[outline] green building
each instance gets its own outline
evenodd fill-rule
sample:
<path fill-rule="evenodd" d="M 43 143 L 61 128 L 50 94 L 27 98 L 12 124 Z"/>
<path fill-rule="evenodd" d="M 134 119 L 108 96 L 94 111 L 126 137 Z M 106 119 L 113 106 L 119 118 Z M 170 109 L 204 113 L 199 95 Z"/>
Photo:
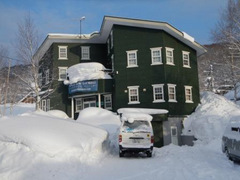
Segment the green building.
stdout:
<path fill-rule="evenodd" d="M 120 108 L 140 108 L 163 109 L 169 110 L 167 115 L 154 115 L 153 125 L 156 132 L 162 132 L 158 134 L 155 132 L 155 140 L 159 138 L 159 146 L 173 142 L 176 144 L 183 144 L 182 140 L 180 136 L 184 117 L 192 113 L 200 102 L 198 76 L 197 57 L 205 52 L 205 49 L 186 33 L 180 31 L 167 23 L 162 22 L 104 16 L 100 31 L 88 35 L 80 34 L 49 34 L 40 47 L 37 54 L 41 56 L 39 76 L 40 84 L 44 87 L 51 82 L 52 93 L 41 100 L 41 107 L 43 110 L 58 109 L 64 111 L 71 117 L 76 119 L 81 110 L 88 107 L 99 107 L 111 110 L 115 112 Z M 94 63 L 96 62 L 102 64 L 106 69 L 100 70 L 112 78 L 86 79 L 71 83 L 67 83 L 67 69 L 79 63 Z M 175 139 L 172 138 L 176 135 Z"/>

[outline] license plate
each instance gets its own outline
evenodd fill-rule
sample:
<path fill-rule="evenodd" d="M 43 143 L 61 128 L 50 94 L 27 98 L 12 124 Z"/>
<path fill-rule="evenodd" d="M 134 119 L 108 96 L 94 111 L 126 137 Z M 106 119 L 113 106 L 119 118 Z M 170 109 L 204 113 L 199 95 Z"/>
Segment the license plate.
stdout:
<path fill-rule="evenodd" d="M 133 143 L 140 143 L 140 140 L 138 139 L 133 139 Z"/>

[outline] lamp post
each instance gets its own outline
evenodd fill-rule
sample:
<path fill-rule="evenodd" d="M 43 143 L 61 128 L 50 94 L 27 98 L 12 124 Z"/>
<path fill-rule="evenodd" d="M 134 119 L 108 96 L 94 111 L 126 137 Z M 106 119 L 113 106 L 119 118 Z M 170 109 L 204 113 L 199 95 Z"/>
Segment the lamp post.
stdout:
<path fill-rule="evenodd" d="M 84 19 L 85 21 L 85 16 L 84 16 L 80 18 L 80 39 L 82 34 L 82 29 L 81 24 Z"/>

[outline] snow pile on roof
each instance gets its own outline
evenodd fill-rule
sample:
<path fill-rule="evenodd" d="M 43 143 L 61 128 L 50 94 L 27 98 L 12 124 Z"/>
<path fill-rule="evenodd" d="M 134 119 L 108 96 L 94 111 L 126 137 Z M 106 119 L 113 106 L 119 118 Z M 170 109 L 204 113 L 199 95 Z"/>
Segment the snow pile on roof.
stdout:
<path fill-rule="evenodd" d="M 183 134 L 192 134 L 198 139 L 208 142 L 214 139 L 216 139 L 221 138 L 225 129 L 227 125 L 227 124 L 233 116 L 236 116 L 240 118 L 240 110 L 239 106 L 230 101 L 223 97 L 210 92 L 205 92 L 202 94 L 201 103 L 203 103 L 199 105 L 194 113 L 184 120 L 184 129 Z"/>
<path fill-rule="evenodd" d="M 30 151 L 40 152 L 47 155 L 51 157 L 61 158 L 72 157 L 82 157 L 85 155 L 93 153 L 100 152 L 102 147 L 102 143 L 106 140 L 107 136 L 107 132 L 101 129 L 89 126 L 71 121 L 67 121 L 62 119 L 51 117 L 46 113 L 42 112 L 34 112 L 36 113 L 24 114 L 20 116 L 9 117 L 5 117 L 0 120 L 0 142 L 13 143 L 20 144 L 28 147 Z"/>
<path fill-rule="evenodd" d="M 108 139 L 110 148 L 114 151 L 117 151 L 118 149 L 118 138 L 119 128 L 121 123 L 118 115 L 117 115 L 112 112 L 101 108 L 91 107 L 89 108 L 87 108 L 81 111 L 77 120 L 76 121 L 76 122 L 89 125 L 106 130 L 107 131 L 109 136 Z"/>
<path fill-rule="evenodd" d="M 194 42 L 196 40 L 194 38 L 185 32 L 181 32 L 183 33 L 183 37 L 191 42 Z"/>
<path fill-rule="evenodd" d="M 162 109 L 157 109 L 141 108 L 121 108 L 116 111 L 119 113 L 137 113 L 152 114 L 167 114 L 168 112 L 168 110 Z"/>
<path fill-rule="evenodd" d="M 153 118 L 151 115 L 142 113 L 123 113 L 122 116 L 122 120 L 127 121 L 131 123 L 132 123 L 136 120 L 148 121 L 152 121 L 152 117 Z"/>
<path fill-rule="evenodd" d="M 79 81 L 91 80 L 98 79 L 112 79 L 111 76 L 104 70 L 107 70 L 102 64 L 98 63 L 94 62 L 96 63 L 80 63 L 72 66 L 67 69 L 67 73 L 69 78 L 69 80 L 65 80 L 64 83 L 66 85 L 76 83 Z"/>

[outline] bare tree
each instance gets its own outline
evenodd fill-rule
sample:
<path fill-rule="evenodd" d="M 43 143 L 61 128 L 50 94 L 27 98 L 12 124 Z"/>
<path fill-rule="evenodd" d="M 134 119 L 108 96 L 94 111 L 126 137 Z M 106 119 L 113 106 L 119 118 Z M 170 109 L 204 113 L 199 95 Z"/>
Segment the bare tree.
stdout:
<path fill-rule="evenodd" d="M 222 56 L 223 62 L 222 66 L 228 67 L 228 73 L 230 77 L 232 85 L 234 86 L 235 94 L 234 99 L 236 102 L 237 98 L 237 91 L 240 79 L 240 0 L 229 0 L 228 3 L 227 8 L 222 12 L 221 17 L 212 33 L 212 38 L 216 43 L 221 44 L 222 48 L 223 48 L 222 52 Z"/>
<path fill-rule="evenodd" d="M 39 44 L 40 37 L 38 33 L 37 29 L 32 18 L 31 17 L 29 13 L 23 20 L 23 21 L 18 24 L 18 28 L 16 46 L 18 57 L 20 59 L 27 65 L 30 65 L 30 72 L 25 72 L 30 74 L 30 76 L 23 76 L 18 74 L 14 74 L 27 86 L 28 86 L 31 91 L 35 94 L 36 98 L 36 111 L 40 108 L 39 104 L 40 104 L 41 97 L 45 97 L 49 95 L 50 83 L 49 83 L 47 87 L 40 86 L 39 81 L 39 70 L 40 66 L 39 66 L 41 58 L 42 58 L 41 53 L 36 53 L 38 49 L 40 42 Z M 44 92 L 40 92 L 44 89 Z"/>

